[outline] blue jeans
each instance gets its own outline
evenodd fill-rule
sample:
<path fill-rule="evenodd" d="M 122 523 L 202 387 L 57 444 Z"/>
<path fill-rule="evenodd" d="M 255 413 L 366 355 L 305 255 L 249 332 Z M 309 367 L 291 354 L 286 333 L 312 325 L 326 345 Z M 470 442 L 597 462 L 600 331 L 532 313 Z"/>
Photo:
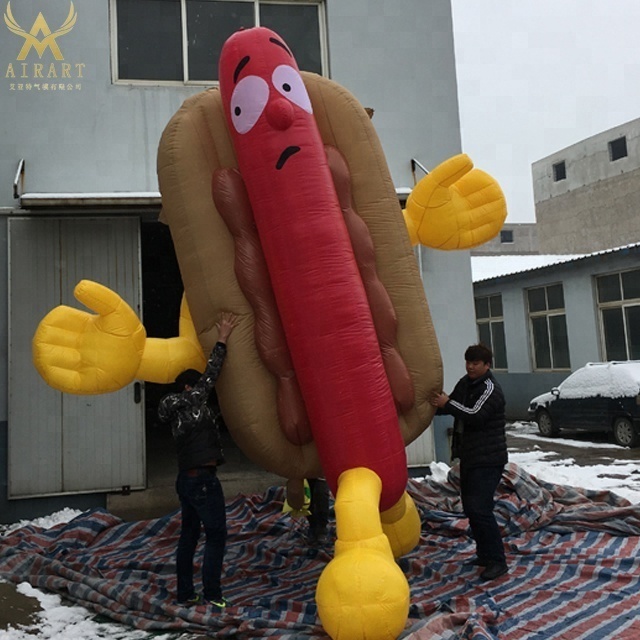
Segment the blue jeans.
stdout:
<path fill-rule="evenodd" d="M 203 595 L 206 600 L 221 599 L 221 574 L 227 533 L 225 504 L 222 488 L 214 467 L 204 467 L 197 470 L 179 472 L 176 482 L 176 489 L 181 505 L 181 532 L 178 544 L 176 561 L 177 573 L 177 600 L 183 602 L 195 596 L 193 580 L 193 564 L 195 552 L 200 535 L 202 524 L 206 535 L 202 571 Z"/>
<path fill-rule="evenodd" d="M 505 554 L 501 534 L 494 515 L 494 494 L 502 476 L 503 466 L 460 469 L 461 491 L 462 504 L 465 514 L 468 518 L 473 537 L 476 543 L 478 559 L 488 562 L 505 563 Z"/>

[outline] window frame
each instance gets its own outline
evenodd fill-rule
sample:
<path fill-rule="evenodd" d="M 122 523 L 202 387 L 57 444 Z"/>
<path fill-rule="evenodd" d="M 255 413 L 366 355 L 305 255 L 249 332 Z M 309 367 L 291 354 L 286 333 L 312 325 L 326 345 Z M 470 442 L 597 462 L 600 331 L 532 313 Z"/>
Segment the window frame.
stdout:
<path fill-rule="evenodd" d="M 626 135 L 622 135 L 608 142 L 609 158 L 610 162 L 615 162 L 624 158 L 628 157 L 628 148 Z M 621 152 L 624 150 L 624 153 Z"/>
<path fill-rule="evenodd" d="M 508 372 L 508 355 L 506 345 L 506 339 L 504 323 L 504 308 L 501 293 L 492 294 L 474 296 L 474 308 L 476 319 L 476 332 L 478 341 L 482 342 L 491 349 L 494 355 L 493 369 L 499 371 Z M 501 331 L 504 348 L 504 367 L 502 362 L 498 363 L 496 357 L 496 351 L 494 343 L 494 330 Z M 488 316 L 478 317 L 477 310 L 477 305 L 479 300 L 486 300 L 487 304 Z M 500 298 L 501 315 L 493 315 L 492 312 L 491 298 Z M 481 340 L 480 328 L 482 324 L 488 326 L 488 331 L 490 340 L 488 345 L 486 340 Z"/>
<path fill-rule="evenodd" d="M 117 6 L 118 0 L 109 0 L 110 21 L 111 67 L 111 81 L 113 85 L 132 86 L 215 87 L 219 86 L 219 80 L 189 80 L 189 71 L 188 43 L 187 24 L 187 0 L 176 0 L 180 5 L 182 48 L 182 58 L 183 80 L 162 80 L 122 79 L 118 77 L 119 62 L 118 47 L 118 19 Z M 318 13 L 321 67 L 323 76 L 330 77 L 329 72 L 328 40 L 327 27 L 326 0 L 229 0 L 227 1 L 244 2 L 254 5 L 254 16 L 255 26 L 259 26 L 260 4 L 289 5 L 309 5 L 317 7 Z M 215 0 L 219 2 L 224 2 L 227 0 Z"/>
<path fill-rule="evenodd" d="M 559 182 L 567 179 L 566 161 L 564 160 L 552 163 L 552 177 L 554 182 Z M 562 168 L 562 171 L 559 169 Z"/>
<path fill-rule="evenodd" d="M 514 244 L 515 240 L 514 239 L 514 231 L 511 229 L 501 229 L 499 238 L 500 240 L 500 244 Z"/>
<path fill-rule="evenodd" d="M 605 312 L 609 310 L 620 310 L 622 315 L 623 334 L 626 360 L 638 359 L 631 357 L 630 348 L 630 337 L 629 332 L 627 310 L 634 308 L 640 308 L 640 297 L 632 298 L 626 298 L 624 289 L 623 274 L 637 272 L 640 277 L 640 269 L 635 269 L 634 268 L 599 274 L 594 276 L 594 291 L 598 312 L 598 325 L 599 332 L 601 353 L 604 361 L 619 360 L 621 358 L 611 358 L 608 353 L 605 326 Z M 600 294 L 598 286 L 599 279 L 611 277 L 612 276 L 617 276 L 618 280 L 619 299 L 603 301 L 600 300 Z"/>
<path fill-rule="evenodd" d="M 562 282 L 555 282 L 542 285 L 533 286 L 524 289 L 525 300 L 527 315 L 528 333 L 531 357 L 532 371 L 537 372 L 560 372 L 571 371 L 570 362 L 570 356 L 568 334 L 568 327 L 566 317 L 566 305 L 564 301 L 564 287 Z M 566 340 L 567 356 L 568 362 L 567 366 L 557 366 L 556 361 L 559 354 L 554 354 L 554 343 L 551 323 L 549 318 L 558 318 L 560 317 L 564 318 L 564 328 L 566 336 Z M 550 367 L 538 366 L 538 353 L 536 349 L 534 322 L 538 318 L 545 318 L 545 320 Z M 544 289 L 545 303 L 545 309 L 535 311 L 531 311 L 529 293 L 534 290 L 539 290 Z M 549 309 L 548 298 L 548 289 L 557 286 L 561 286 L 563 301 L 563 306 L 557 308 Z"/>

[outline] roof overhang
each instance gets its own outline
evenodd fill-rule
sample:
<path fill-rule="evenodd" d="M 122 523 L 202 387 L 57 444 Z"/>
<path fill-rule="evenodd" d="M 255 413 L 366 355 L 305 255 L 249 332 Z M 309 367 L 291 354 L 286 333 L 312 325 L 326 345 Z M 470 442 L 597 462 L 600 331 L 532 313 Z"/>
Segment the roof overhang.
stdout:
<path fill-rule="evenodd" d="M 20 208 L 28 210 L 48 208 L 63 209 L 74 209 L 78 208 L 89 209 L 114 208 L 129 208 L 150 207 L 161 208 L 161 197 L 159 192 L 107 192 L 105 193 L 24 193 L 19 197 Z"/>

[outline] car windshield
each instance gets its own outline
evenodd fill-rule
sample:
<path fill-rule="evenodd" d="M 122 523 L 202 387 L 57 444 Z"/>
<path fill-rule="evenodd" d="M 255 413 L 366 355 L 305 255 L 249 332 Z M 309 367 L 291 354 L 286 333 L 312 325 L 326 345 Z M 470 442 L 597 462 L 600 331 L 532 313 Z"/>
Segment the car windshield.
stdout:
<path fill-rule="evenodd" d="M 565 398 L 584 398 L 598 396 L 614 398 L 627 397 L 638 395 L 640 388 L 640 362 L 626 362 L 624 363 L 591 363 L 571 374 L 559 387 L 561 396 Z"/>

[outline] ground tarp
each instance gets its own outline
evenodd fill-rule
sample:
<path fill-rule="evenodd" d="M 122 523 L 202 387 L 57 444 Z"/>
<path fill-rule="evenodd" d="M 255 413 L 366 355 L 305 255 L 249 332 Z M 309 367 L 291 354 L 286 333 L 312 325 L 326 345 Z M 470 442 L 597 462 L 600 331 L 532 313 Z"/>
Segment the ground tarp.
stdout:
<path fill-rule="evenodd" d="M 640 507 L 607 492 L 585 491 L 538 481 L 514 464 L 508 464 L 498 491 L 496 512 L 502 530 L 510 573 L 491 583 L 479 582 L 479 568 L 463 564 L 474 555 L 474 546 L 458 499 L 456 470 L 451 471 L 446 482 L 411 480 L 409 489 L 422 517 L 421 546 L 399 561 L 411 587 L 411 608 L 402 640 L 637 639 L 640 635 Z M 125 523 L 102 510 L 88 511 L 68 523 L 46 530 L 28 525 L 0 539 L 0 577 L 18 583 L 24 581 L 139 629 L 203 632 L 220 637 L 249 638 L 326 638 L 317 618 L 313 591 L 323 568 L 332 556 L 332 544 L 311 547 L 305 542 L 306 524 L 281 513 L 283 489 L 275 486 L 262 495 L 240 496 L 227 503 L 229 534 L 223 579 L 225 594 L 232 604 L 220 614 L 201 607 L 188 609 L 174 605 L 174 558 L 180 524 L 178 513 L 155 520 Z"/>

